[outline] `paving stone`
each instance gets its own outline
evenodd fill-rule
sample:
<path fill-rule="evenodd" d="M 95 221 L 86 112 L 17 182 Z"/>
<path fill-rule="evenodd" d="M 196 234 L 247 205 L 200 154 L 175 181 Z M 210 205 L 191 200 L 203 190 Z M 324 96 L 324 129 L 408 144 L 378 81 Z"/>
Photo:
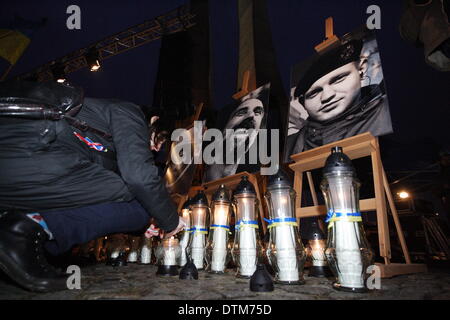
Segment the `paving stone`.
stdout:
<path fill-rule="evenodd" d="M 305 285 L 287 285 L 275 284 L 274 292 L 260 293 L 252 292 L 249 288 L 249 279 L 235 278 L 235 270 L 226 270 L 225 274 L 219 275 L 213 274 L 203 271 L 199 271 L 199 280 L 181 280 L 177 277 L 162 277 L 156 275 L 157 266 L 151 265 L 144 265 L 130 264 L 125 267 L 115 268 L 101 264 L 82 267 L 81 290 L 69 290 L 51 293 L 34 293 L 23 290 L 7 279 L 4 275 L 0 275 L 0 299 L 14 300 L 18 299 L 55 300 L 61 299 L 70 300 L 127 300 L 132 299 L 155 300 L 225 300 L 330 300 L 381 300 L 425 299 L 446 300 L 450 299 L 450 273 L 432 272 L 419 274 L 398 276 L 390 279 L 381 279 L 381 290 L 376 290 L 363 294 L 341 292 L 334 290 L 331 286 L 333 279 L 305 277 Z"/>

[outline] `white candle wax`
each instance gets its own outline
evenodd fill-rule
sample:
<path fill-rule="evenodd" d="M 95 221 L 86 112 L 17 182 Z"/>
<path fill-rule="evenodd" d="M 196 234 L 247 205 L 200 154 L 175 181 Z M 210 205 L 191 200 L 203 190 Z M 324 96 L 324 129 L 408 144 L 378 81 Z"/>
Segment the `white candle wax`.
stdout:
<path fill-rule="evenodd" d="M 334 199 L 333 203 L 335 212 L 343 214 L 340 221 L 335 221 L 334 224 L 336 239 L 336 257 L 338 265 L 338 276 L 339 282 L 343 287 L 364 288 L 363 266 L 359 243 L 359 235 L 358 222 L 346 221 L 345 214 L 350 213 L 354 213 L 359 210 L 355 197 L 355 191 L 353 185 L 353 179 L 350 177 L 330 177 L 329 187 L 332 199 Z"/>
<path fill-rule="evenodd" d="M 131 250 L 127 258 L 127 261 L 133 263 L 133 262 L 137 262 L 138 256 L 138 252 L 135 250 L 132 251 Z"/>
<path fill-rule="evenodd" d="M 204 258 L 205 250 L 205 234 L 201 233 L 194 233 L 191 235 L 192 239 L 190 251 L 191 253 L 191 257 L 197 269 L 203 269 Z"/>
<path fill-rule="evenodd" d="M 339 221 L 334 222 L 336 230 L 336 252 L 338 267 L 338 276 L 341 286 L 347 287 L 362 288 L 364 287 L 363 267 L 362 259 L 358 242 L 359 235 L 357 222 Z"/>
<path fill-rule="evenodd" d="M 150 264 L 151 260 L 151 247 L 145 245 L 141 248 L 140 261 L 143 264 Z"/>
<path fill-rule="evenodd" d="M 205 252 L 206 236 L 204 233 L 200 233 L 199 230 L 194 230 L 191 235 L 192 238 L 190 248 L 191 257 L 197 269 L 203 269 L 204 258 Z M 192 207 L 192 220 L 191 224 L 193 228 L 200 229 L 206 229 L 205 225 L 206 221 L 207 207 L 202 205 L 196 205 Z"/>
<path fill-rule="evenodd" d="M 187 256 L 186 249 L 189 244 L 190 233 L 187 231 L 182 231 L 182 235 L 180 241 L 181 252 L 180 261 L 180 266 L 184 266 L 187 262 Z"/>
<path fill-rule="evenodd" d="M 213 234 L 213 243 L 211 263 L 211 271 L 222 272 L 225 270 L 225 265 L 227 253 L 227 234 L 228 230 L 218 227 L 211 230 Z M 228 220 L 229 204 L 225 203 L 217 203 L 217 201 L 214 205 L 214 215 L 213 224 L 220 226 L 228 226 Z"/>
<path fill-rule="evenodd" d="M 173 248 L 169 248 L 167 249 L 166 249 L 164 254 L 163 265 L 167 265 L 171 266 L 172 265 L 176 265 L 176 256 L 175 251 Z"/>
<path fill-rule="evenodd" d="M 277 273 L 278 280 L 285 281 L 299 281 L 299 276 L 296 251 L 295 232 L 294 226 L 283 224 L 283 221 L 274 221 L 274 223 L 282 223 L 279 225 L 274 225 L 270 232 L 275 234 L 276 259 L 278 268 Z M 281 220 L 293 217 L 293 211 L 291 205 L 290 189 L 286 188 L 287 189 L 279 189 L 270 192 L 271 214 L 272 219 L 279 219 Z"/>
<path fill-rule="evenodd" d="M 256 229 L 248 227 L 241 227 L 239 231 L 240 233 L 239 249 L 240 253 L 239 258 L 240 264 L 240 268 L 239 273 L 244 276 L 249 276 L 253 275 L 253 274 L 256 269 L 257 258 L 256 239 Z"/>
<path fill-rule="evenodd" d="M 212 231 L 213 233 L 213 246 L 211 264 L 211 271 L 222 272 L 225 270 L 225 265 L 227 253 L 227 230 L 219 228 L 217 228 Z"/>
<path fill-rule="evenodd" d="M 276 236 L 275 243 L 277 251 L 277 255 L 278 275 L 279 280 L 284 281 L 298 281 L 299 279 L 296 251 L 295 252 L 296 247 L 294 233 L 294 227 L 287 225 L 281 225 L 276 227 Z"/>
<path fill-rule="evenodd" d="M 325 255 L 325 249 L 326 245 L 324 240 L 309 240 L 309 242 L 311 249 L 311 253 L 312 265 L 315 266 L 327 266 L 326 256 Z"/>
<path fill-rule="evenodd" d="M 162 243 L 163 245 L 164 252 L 163 261 L 163 265 L 176 265 L 176 250 L 178 246 L 178 240 L 173 237 L 172 237 L 168 239 L 164 239 Z"/>

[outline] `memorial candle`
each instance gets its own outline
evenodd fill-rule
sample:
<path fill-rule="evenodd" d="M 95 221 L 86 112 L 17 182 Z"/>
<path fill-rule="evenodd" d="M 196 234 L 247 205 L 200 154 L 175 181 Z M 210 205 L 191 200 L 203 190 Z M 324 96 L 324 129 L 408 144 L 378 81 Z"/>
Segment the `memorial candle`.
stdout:
<path fill-rule="evenodd" d="M 207 249 L 208 269 L 214 273 L 224 273 L 226 265 L 228 261 L 228 243 L 229 221 L 230 209 L 231 203 L 228 194 L 228 190 L 222 184 L 213 195 L 211 206 L 213 215 L 212 223 L 211 224 Z"/>
<path fill-rule="evenodd" d="M 206 225 L 207 216 L 209 212 L 208 203 L 207 199 L 203 191 L 200 190 L 197 195 L 193 198 L 191 203 L 192 213 L 191 217 L 192 219 L 191 224 L 191 228 L 192 232 L 190 237 L 189 248 L 189 253 L 195 265 L 198 270 L 202 270 L 204 267 L 205 254 L 206 242 L 206 236 L 208 232 Z"/>
<path fill-rule="evenodd" d="M 275 271 L 275 281 L 284 284 L 303 284 L 303 268 L 306 257 L 302 243 L 298 235 L 298 227 L 294 212 L 295 192 L 291 187 L 288 179 L 280 169 L 276 175 L 270 176 L 265 197 L 269 210 L 269 224 L 268 228 L 270 233 L 269 245 L 266 253 Z"/>
<path fill-rule="evenodd" d="M 181 233 L 180 242 L 181 252 L 181 256 L 179 262 L 179 266 L 184 266 L 187 262 L 187 246 L 188 248 L 191 232 L 191 212 L 190 205 L 191 199 L 188 199 L 183 205 L 181 212 L 181 216 L 186 223 L 186 227 L 185 228 Z"/>
<path fill-rule="evenodd" d="M 247 176 L 243 176 L 241 181 L 234 192 L 234 198 L 233 202 L 236 208 L 236 215 L 235 238 L 232 251 L 233 258 L 238 267 L 236 276 L 240 277 L 249 278 L 252 276 L 256 268 L 261 249 L 258 236 L 258 223 L 256 213 L 256 207 L 257 203 L 255 190 L 253 186 L 248 180 Z"/>
<path fill-rule="evenodd" d="M 349 158 L 342 152 L 342 148 L 338 147 L 333 147 L 330 155 L 327 159 L 323 172 L 324 176 L 321 184 L 321 188 L 324 195 L 328 211 L 327 220 L 329 222 L 328 231 L 329 229 L 326 253 L 329 264 L 337 279 L 333 286 L 337 290 L 356 292 L 362 292 L 366 291 L 365 285 L 366 269 L 372 262 L 373 255 L 364 233 L 361 215 L 359 208 L 359 191 L 360 183 L 357 178 L 352 164 Z"/>

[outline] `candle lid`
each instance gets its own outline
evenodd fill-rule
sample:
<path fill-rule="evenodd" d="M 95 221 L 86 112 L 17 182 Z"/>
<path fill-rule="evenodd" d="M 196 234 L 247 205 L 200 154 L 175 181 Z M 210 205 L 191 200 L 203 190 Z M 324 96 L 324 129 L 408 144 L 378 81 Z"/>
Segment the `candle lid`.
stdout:
<path fill-rule="evenodd" d="M 208 206 L 208 201 L 204 192 L 202 191 L 204 190 L 199 190 L 196 196 L 191 199 L 191 201 L 190 205 L 201 205 Z"/>
<path fill-rule="evenodd" d="M 290 180 L 284 171 L 280 168 L 276 174 L 269 176 L 267 189 L 270 190 L 285 188 L 290 188 L 291 184 Z"/>
<path fill-rule="evenodd" d="M 317 219 L 313 221 L 312 220 L 309 226 L 307 226 L 305 234 L 301 234 L 304 236 L 302 238 L 309 240 L 322 240 L 326 239 L 325 235 L 319 227 Z"/>
<path fill-rule="evenodd" d="M 350 159 L 347 155 L 343 153 L 342 147 L 336 146 L 331 149 L 331 153 L 326 160 L 325 166 L 323 170 L 323 174 L 330 174 L 342 172 L 354 173 L 354 168 L 352 163 Z"/>
<path fill-rule="evenodd" d="M 221 184 L 219 188 L 217 189 L 212 198 L 212 201 L 217 201 L 230 202 L 229 194 L 228 189 L 224 186 L 226 185 Z"/>
<path fill-rule="evenodd" d="M 188 261 L 180 271 L 179 278 L 183 280 L 198 280 L 198 271 L 195 265 L 190 257 L 188 257 Z"/>
<path fill-rule="evenodd" d="M 264 264 L 259 263 L 255 271 L 251 277 L 250 282 L 250 290 L 256 292 L 269 292 L 274 291 L 274 286 L 273 281 L 271 277 Z"/>
<path fill-rule="evenodd" d="M 250 181 L 248 181 L 248 177 L 246 176 L 242 176 L 240 183 L 239 183 L 234 192 L 235 195 L 240 194 L 246 194 L 244 193 L 251 194 L 256 194 L 255 188 L 254 187 Z"/>
<path fill-rule="evenodd" d="M 182 207 L 182 211 L 184 209 L 189 209 L 189 208 L 191 204 L 192 198 L 187 198 L 189 199 L 185 201 Z"/>

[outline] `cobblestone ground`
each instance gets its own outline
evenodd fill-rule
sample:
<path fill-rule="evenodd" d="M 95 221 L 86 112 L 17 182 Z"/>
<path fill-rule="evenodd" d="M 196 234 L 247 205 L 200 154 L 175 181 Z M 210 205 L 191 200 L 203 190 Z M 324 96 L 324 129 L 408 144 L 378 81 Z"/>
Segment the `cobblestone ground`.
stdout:
<path fill-rule="evenodd" d="M 97 300 L 110 299 L 179 300 L 268 300 L 345 300 L 414 299 L 412 300 L 427 299 L 450 300 L 450 273 L 434 272 L 399 276 L 389 279 L 381 279 L 381 290 L 374 290 L 364 294 L 346 293 L 336 291 L 331 288 L 331 279 L 305 277 L 306 284 L 290 286 L 275 284 L 275 291 L 268 293 L 257 293 L 249 291 L 249 280 L 235 278 L 233 270 L 229 270 L 223 275 L 215 275 L 200 271 L 198 280 L 180 280 L 176 277 L 164 277 L 156 276 L 156 266 L 131 264 L 123 267 L 113 267 L 101 264 L 82 267 L 81 290 L 70 290 L 53 293 L 32 293 L 22 290 L 6 279 L 4 275 L 0 275 L 0 300 L 11 299 L 32 299 Z"/>

